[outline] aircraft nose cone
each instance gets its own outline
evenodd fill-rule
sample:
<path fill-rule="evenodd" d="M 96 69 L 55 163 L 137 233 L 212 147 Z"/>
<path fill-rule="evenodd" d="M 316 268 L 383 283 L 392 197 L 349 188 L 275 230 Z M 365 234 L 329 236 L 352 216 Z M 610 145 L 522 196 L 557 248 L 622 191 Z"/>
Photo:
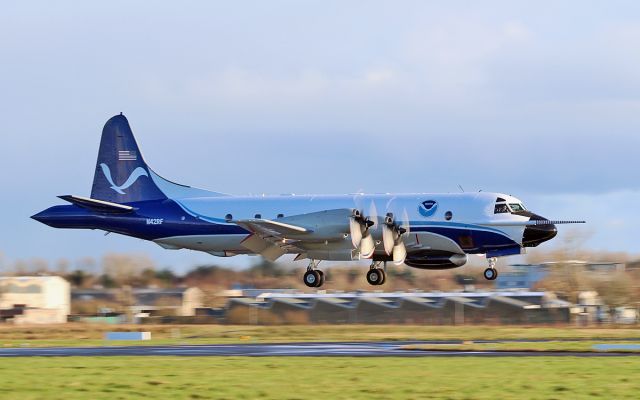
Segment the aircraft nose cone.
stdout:
<path fill-rule="evenodd" d="M 31 216 L 30 218 L 42 223 L 46 223 L 47 217 L 48 216 L 45 211 L 41 211 L 43 212 L 40 212 Z"/>
<path fill-rule="evenodd" d="M 532 214 L 529 221 L 541 221 L 541 224 L 527 226 L 524 231 L 523 238 L 523 247 L 535 247 L 544 242 L 554 238 L 557 234 L 557 229 L 555 225 L 551 223 L 546 219 L 536 214 Z"/>

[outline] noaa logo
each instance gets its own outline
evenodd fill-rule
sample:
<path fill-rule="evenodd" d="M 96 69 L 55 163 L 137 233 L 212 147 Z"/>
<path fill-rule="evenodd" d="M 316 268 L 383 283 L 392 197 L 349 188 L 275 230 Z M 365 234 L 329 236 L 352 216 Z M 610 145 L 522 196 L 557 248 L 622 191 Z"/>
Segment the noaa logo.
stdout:
<path fill-rule="evenodd" d="M 101 163 L 100 166 L 102 170 L 105 177 L 111 186 L 110 188 L 120 194 L 126 194 L 123 190 L 128 188 L 135 183 L 135 182 L 139 177 L 144 176 L 148 177 L 148 173 L 145 169 L 141 167 L 137 167 L 126 180 L 122 185 L 116 185 L 113 180 L 110 169 L 105 163 Z"/>
<path fill-rule="evenodd" d="M 418 210 L 421 215 L 425 217 L 430 217 L 434 215 L 436 211 L 438 205 L 436 201 L 432 200 L 428 200 L 423 202 L 422 202 L 420 206 L 419 205 Z"/>

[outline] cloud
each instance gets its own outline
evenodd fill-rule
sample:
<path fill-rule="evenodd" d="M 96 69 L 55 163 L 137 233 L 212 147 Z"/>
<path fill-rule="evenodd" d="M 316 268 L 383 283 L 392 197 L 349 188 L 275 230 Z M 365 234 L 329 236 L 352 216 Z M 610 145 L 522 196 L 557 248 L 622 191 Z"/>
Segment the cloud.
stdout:
<path fill-rule="evenodd" d="M 594 246 L 635 248 L 626 197 L 637 202 L 640 136 L 640 27 L 636 2 L 584 6 L 574 0 L 543 6 L 535 2 L 444 3 L 426 2 L 371 2 L 367 7 L 354 3 L 324 1 L 301 4 L 297 2 L 255 3 L 251 7 L 229 3 L 188 3 L 177 14 L 174 4 L 98 4 L 14 2 L 0 14 L 0 51 L 4 152 L 0 162 L 0 185 L 25 200 L 4 196 L 2 221 L 16 230 L 0 230 L 0 240 L 13 254 L 41 255 L 100 250 L 102 242 L 84 234 L 55 232 L 27 221 L 30 214 L 49 205 L 56 193 L 89 193 L 101 125 L 110 115 L 125 111 L 148 159 L 158 171 L 178 181 L 232 193 L 350 192 L 362 189 L 371 192 L 456 191 L 458 183 L 467 189 L 509 192 L 539 201 L 544 216 L 597 218 Z M 113 246 L 139 246 L 139 242 L 124 239 Z M 625 217 L 615 216 L 606 204 L 613 204 Z"/>

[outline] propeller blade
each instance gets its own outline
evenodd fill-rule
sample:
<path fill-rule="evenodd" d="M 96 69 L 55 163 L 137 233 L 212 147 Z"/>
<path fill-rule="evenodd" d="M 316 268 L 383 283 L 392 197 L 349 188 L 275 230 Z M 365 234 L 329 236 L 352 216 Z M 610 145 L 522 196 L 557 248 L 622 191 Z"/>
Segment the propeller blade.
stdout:
<path fill-rule="evenodd" d="M 394 247 L 395 243 L 395 233 L 392 226 L 386 225 L 388 224 L 383 224 L 382 229 L 382 235 L 384 248 L 386 255 L 390 255 Z"/>
<path fill-rule="evenodd" d="M 400 239 L 398 244 L 396 244 L 393 248 L 393 261 L 395 265 L 399 265 L 403 263 L 405 261 L 407 254 L 406 248 L 403 241 Z"/>
<path fill-rule="evenodd" d="M 374 223 L 370 228 L 370 229 L 375 230 L 377 229 L 379 224 L 378 221 L 378 216 L 377 209 L 373 200 L 372 199 L 370 206 L 368 219 Z"/>
<path fill-rule="evenodd" d="M 404 234 L 408 235 L 410 232 L 410 225 L 408 213 L 407 214 L 406 207 L 403 211 L 402 223 L 401 228 L 405 229 L 404 230 Z"/>
<path fill-rule="evenodd" d="M 350 226 L 350 232 L 352 243 L 354 247 L 354 248 L 358 248 L 360 245 L 363 236 L 362 234 L 362 230 L 361 223 L 358 221 L 353 217 L 351 217 L 349 222 Z"/>
<path fill-rule="evenodd" d="M 373 254 L 375 250 L 375 242 L 372 236 L 369 232 L 366 232 L 362 239 L 360 243 L 360 254 L 362 258 L 370 258 Z"/>

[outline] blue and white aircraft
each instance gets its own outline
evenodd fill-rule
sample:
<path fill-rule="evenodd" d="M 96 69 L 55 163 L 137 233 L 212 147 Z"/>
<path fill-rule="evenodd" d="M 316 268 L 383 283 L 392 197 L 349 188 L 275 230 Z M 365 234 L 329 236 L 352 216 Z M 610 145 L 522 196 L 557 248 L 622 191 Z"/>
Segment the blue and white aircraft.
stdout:
<path fill-rule="evenodd" d="M 152 241 L 167 249 L 193 249 L 224 257 L 242 254 L 258 254 L 272 261 L 285 254 L 297 254 L 295 260 L 310 259 L 303 281 L 308 287 L 321 287 L 324 281 L 324 273 L 316 267 L 321 260 L 346 261 L 368 259 L 372 262 L 366 277 L 371 286 L 385 283 L 385 268 L 387 261 L 423 269 L 445 269 L 463 266 L 469 254 L 485 255 L 490 265 L 484 272 L 485 279 L 493 280 L 497 277 L 496 258 L 523 253 L 526 247 L 534 247 L 557 236 L 556 224 L 581 223 L 585 221 L 551 221 L 528 211 L 519 199 L 506 194 L 485 192 L 448 194 L 427 193 L 370 195 L 363 194 L 337 195 L 234 196 L 195 188 L 166 180 L 154 172 L 144 161 L 127 119 L 121 114 L 109 119 L 103 129 L 92 189 L 90 197 L 64 195 L 58 197 L 72 204 L 53 206 L 31 217 L 36 220 L 55 228 L 97 229 Z"/>

